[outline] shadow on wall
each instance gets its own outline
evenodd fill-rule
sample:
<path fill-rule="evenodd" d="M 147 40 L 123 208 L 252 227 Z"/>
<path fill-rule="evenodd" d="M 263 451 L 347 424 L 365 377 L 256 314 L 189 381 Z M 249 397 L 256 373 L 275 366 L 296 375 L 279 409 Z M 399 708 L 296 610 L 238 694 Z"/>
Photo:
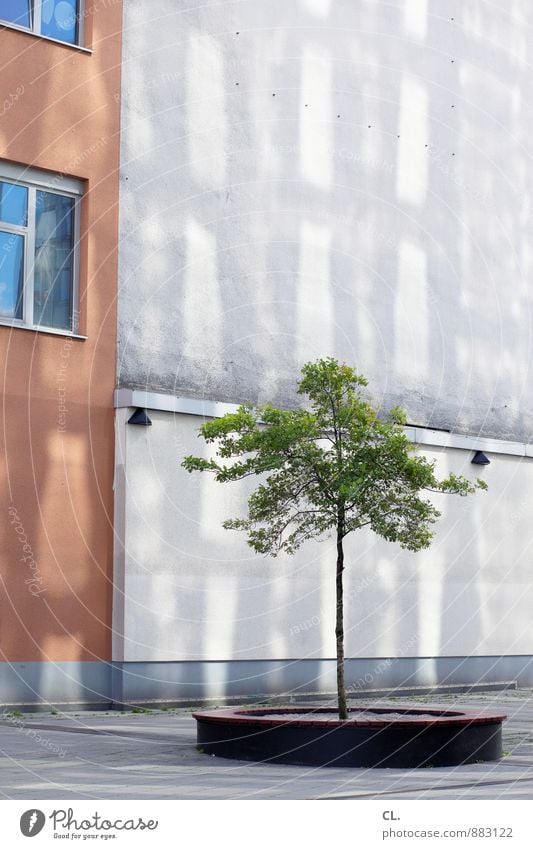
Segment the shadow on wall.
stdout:
<path fill-rule="evenodd" d="M 204 684 L 205 698 L 239 694 L 235 688 L 244 680 L 234 663 L 249 663 L 249 684 L 256 686 L 264 662 L 268 667 L 268 681 L 283 681 L 283 690 L 306 683 L 308 690 L 323 690 L 329 674 L 323 663 L 334 657 L 334 541 L 307 545 L 293 558 L 281 556 L 275 560 L 254 555 L 240 534 L 223 530 L 222 519 L 242 514 L 248 488 L 236 483 L 223 488 L 207 476 L 190 476 L 179 465 L 184 455 L 206 449 L 197 439 L 198 418 L 151 411 L 153 428 L 127 428 L 127 507 L 125 660 L 133 664 L 179 664 L 180 697 Z M 372 672 L 374 686 L 465 683 L 480 673 L 485 680 L 498 680 L 503 667 L 498 657 L 523 655 L 527 666 L 531 627 L 529 613 L 533 599 L 528 562 L 531 533 L 528 522 L 531 461 L 495 455 L 486 473 L 490 491 L 466 499 L 438 496 L 443 517 L 437 526 L 434 547 L 414 555 L 382 541 L 367 530 L 349 537 L 346 546 L 346 656 L 363 661 L 364 673 Z M 470 464 L 471 452 L 426 449 L 436 461 L 440 477 L 453 471 L 474 478 L 479 472 Z M 232 675 L 221 688 L 221 664 L 228 664 Z M 520 664 L 514 660 L 505 667 L 520 673 Z M 393 664 L 381 665 L 386 658 L 393 658 Z"/>
<path fill-rule="evenodd" d="M 530 338 L 528 278 L 530 261 L 526 230 L 531 178 L 523 107 L 528 71 L 525 31 L 531 25 L 529 8 L 521 9 L 523 21 L 483 2 L 449 4 L 445 16 L 436 1 L 341 5 L 315 2 L 231 4 L 223 10 L 177 12 L 167 0 L 154 16 L 148 5 L 126 20 L 124 64 L 120 385 L 235 401 L 264 399 L 294 404 L 294 377 L 303 361 L 328 353 L 358 364 L 385 405 L 402 400 L 417 423 L 524 439 L 532 429 L 529 403 L 524 396 Z M 175 66 L 176 50 L 186 58 L 183 66 Z M 146 50 L 146 32 L 154 43 Z"/>
<path fill-rule="evenodd" d="M 125 21 L 119 385 L 228 401 L 297 402 L 294 393 L 299 366 L 326 354 L 355 363 L 369 379 L 375 400 L 384 405 L 404 404 L 413 423 L 531 441 L 532 409 L 525 393 L 531 344 L 528 231 L 532 170 L 527 147 L 528 37 L 533 11 L 523 2 L 511 14 L 484 1 L 397 0 L 389 4 L 336 4 L 325 0 L 224 5 L 178 12 L 171 0 L 163 0 L 156 13 L 145 3 Z M 505 651 L 511 652 L 524 636 L 511 622 L 521 608 L 526 554 L 517 539 L 509 540 L 500 492 L 523 487 L 512 472 L 488 500 L 447 506 L 438 546 L 428 554 L 394 556 L 366 539 L 362 575 L 379 575 L 378 582 L 354 598 L 351 652 L 386 657 L 393 645 L 397 656 L 458 654 L 462 625 L 469 631 L 466 651 L 487 651 L 503 598 L 505 608 Z M 240 633 L 259 568 L 263 609 L 285 610 L 281 621 L 293 625 L 319 618 L 314 628 L 330 654 L 326 557 L 313 569 L 302 613 L 284 619 L 292 591 L 275 582 L 278 564 L 235 563 L 235 543 L 213 531 L 213 507 L 223 495 L 206 492 L 183 508 L 176 469 L 167 480 L 169 454 L 158 454 L 149 473 L 159 507 L 156 541 L 148 562 L 143 557 L 151 611 L 164 604 L 169 622 L 191 612 L 182 606 L 198 592 L 198 569 L 190 532 L 204 538 L 208 616 L 192 617 L 200 652 L 215 653 L 221 586 L 231 586 L 230 612 L 219 648 L 227 657 L 251 645 Z M 268 631 L 285 651 L 302 656 L 309 632 L 299 641 L 274 617 Z M 179 569 L 180 590 L 163 600 L 154 576 Z M 484 539 L 504 549 L 507 588 Z M 417 680 L 452 674 L 437 662 Z M 453 456 L 454 471 L 469 471 L 469 456 Z"/>

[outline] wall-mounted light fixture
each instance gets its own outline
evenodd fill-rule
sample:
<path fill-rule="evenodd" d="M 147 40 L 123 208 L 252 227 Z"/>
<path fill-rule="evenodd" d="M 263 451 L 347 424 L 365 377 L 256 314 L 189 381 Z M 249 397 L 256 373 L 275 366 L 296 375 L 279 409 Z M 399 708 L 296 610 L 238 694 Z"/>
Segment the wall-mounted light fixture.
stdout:
<path fill-rule="evenodd" d="M 152 422 L 147 413 L 146 409 L 141 408 L 137 408 L 136 410 L 128 420 L 128 424 L 135 425 L 147 426 L 151 426 Z"/>
<path fill-rule="evenodd" d="M 476 451 L 471 461 L 472 464 L 481 465 L 489 465 L 491 461 L 488 458 L 482 451 Z"/>

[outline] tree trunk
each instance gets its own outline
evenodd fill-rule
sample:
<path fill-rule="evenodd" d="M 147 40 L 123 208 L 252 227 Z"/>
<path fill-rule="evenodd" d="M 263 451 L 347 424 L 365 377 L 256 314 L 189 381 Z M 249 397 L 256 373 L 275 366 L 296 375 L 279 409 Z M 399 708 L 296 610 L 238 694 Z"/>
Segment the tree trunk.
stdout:
<path fill-rule="evenodd" d="M 348 719 L 347 702 L 345 683 L 344 656 L 344 633 L 343 610 L 343 576 L 344 564 L 343 537 L 341 532 L 338 528 L 337 535 L 337 558 L 336 581 L 336 632 L 337 675 L 338 711 L 340 720 Z"/>

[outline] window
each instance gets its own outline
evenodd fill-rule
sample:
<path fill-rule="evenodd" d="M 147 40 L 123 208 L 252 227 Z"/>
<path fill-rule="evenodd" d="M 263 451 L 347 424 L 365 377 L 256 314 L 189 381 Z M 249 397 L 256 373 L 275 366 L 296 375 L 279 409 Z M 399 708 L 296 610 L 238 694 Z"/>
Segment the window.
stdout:
<path fill-rule="evenodd" d="M 36 329 L 49 329 L 77 333 L 79 199 L 83 188 L 78 181 L 60 176 L 54 177 L 33 169 L 23 169 L 0 161 L 0 323 L 29 327 Z"/>
<path fill-rule="evenodd" d="M 71 44 L 80 44 L 80 6 L 81 0 L 0 0 L 0 21 L 13 24 L 38 34 Z"/>

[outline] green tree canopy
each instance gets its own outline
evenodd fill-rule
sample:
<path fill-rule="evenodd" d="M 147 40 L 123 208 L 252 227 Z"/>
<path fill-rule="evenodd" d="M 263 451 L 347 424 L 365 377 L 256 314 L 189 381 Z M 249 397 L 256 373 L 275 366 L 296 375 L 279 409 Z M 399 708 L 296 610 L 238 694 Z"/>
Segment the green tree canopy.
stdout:
<path fill-rule="evenodd" d="M 216 443 L 216 459 L 187 456 L 182 465 L 189 471 L 209 471 L 222 483 L 259 475 L 260 483 L 249 498 L 247 516 L 227 519 L 223 527 L 244 531 L 249 545 L 257 552 L 275 556 L 281 551 L 291 555 L 307 540 L 335 534 L 337 543 L 337 645 L 339 716 L 346 718 L 346 696 L 344 686 L 344 666 L 342 580 L 344 565 L 343 539 L 353 532 L 367 526 L 382 538 L 415 552 L 428 547 L 433 537 L 432 526 L 441 513 L 423 492 L 445 493 L 465 496 L 487 486 L 480 478 L 474 484 L 462 476 L 451 474 L 442 480 L 437 477 L 434 462 L 420 455 L 405 433 L 405 414 L 401 408 L 392 408 L 384 419 L 364 396 L 367 380 L 352 368 L 330 357 L 304 365 L 297 393 L 308 397 L 308 407 L 282 411 L 270 405 L 258 407 L 243 405 L 235 412 L 202 424 L 200 434 L 207 443 Z"/>

